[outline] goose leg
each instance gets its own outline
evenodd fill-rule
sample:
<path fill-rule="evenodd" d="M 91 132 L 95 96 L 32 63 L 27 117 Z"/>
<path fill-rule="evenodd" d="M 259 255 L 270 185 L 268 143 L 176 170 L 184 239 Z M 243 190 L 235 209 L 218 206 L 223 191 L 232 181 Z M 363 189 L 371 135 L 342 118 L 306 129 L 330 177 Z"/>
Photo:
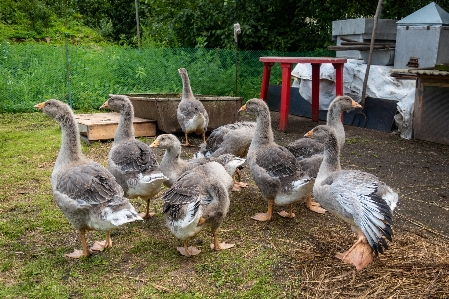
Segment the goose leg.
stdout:
<path fill-rule="evenodd" d="M 203 132 L 202 135 L 203 139 L 203 143 L 206 144 L 206 132 Z"/>
<path fill-rule="evenodd" d="M 190 146 L 188 139 L 188 133 L 185 133 L 186 142 L 183 144 L 181 145 L 186 146 Z"/>
<path fill-rule="evenodd" d="M 234 183 L 232 191 L 239 191 L 242 189 L 240 188 L 244 188 L 248 187 L 248 184 L 243 182 L 241 182 L 241 178 L 240 171 L 239 169 L 236 169 L 235 174 L 234 172 L 233 179 Z M 238 177 L 238 179 L 235 178 Z"/>
<path fill-rule="evenodd" d="M 215 251 L 227 249 L 231 248 L 235 246 L 235 244 L 231 244 L 225 243 L 226 242 L 220 243 L 218 240 L 218 236 L 217 231 L 218 233 L 218 228 L 213 230 L 214 243 L 211 243 L 210 246 L 212 250 L 217 250 Z"/>
<path fill-rule="evenodd" d="M 306 200 L 306 204 L 307 208 L 308 208 L 312 211 L 316 212 L 317 213 L 323 214 L 327 211 L 325 209 L 321 208 L 319 203 L 317 202 L 312 201 L 311 196 L 309 195 Z"/>
<path fill-rule="evenodd" d="M 147 212 L 138 214 L 144 219 L 148 219 L 155 215 L 155 213 L 153 212 L 150 213 L 149 211 L 149 207 L 150 199 L 147 199 L 146 202 L 146 211 Z"/>
<path fill-rule="evenodd" d="M 88 257 L 91 255 L 91 251 L 88 249 L 86 239 L 86 235 L 85 237 L 86 232 L 83 228 L 82 230 L 79 230 L 79 233 L 82 245 L 82 250 L 79 250 L 75 249 L 73 253 L 67 254 L 64 256 L 71 258 L 75 258 Z"/>
<path fill-rule="evenodd" d="M 234 180 L 232 191 L 241 191 L 241 187 L 239 183 L 239 182 L 236 181 L 234 177 L 233 178 L 233 182 Z"/>
<path fill-rule="evenodd" d="M 257 213 L 253 216 L 251 218 L 258 221 L 270 221 L 272 217 L 272 211 L 274 203 L 274 199 L 269 199 L 268 202 L 268 209 L 267 213 Z"/>
<path fill-rule="evenodd" d="M 182 247 L 177 247 L 178 253 L 179 251 L 181 255 L 189 257 L 191 256 L 198 255 L 202 251 L 198 249 L 197 248 L 192 246 L 188 247 L 186 239 L 184 242 L 184 246 Z"/>
<path fill-rule="evenodd" d="M 246 183 L 236 181 L 235 176 L 233 176 L 233 187 L 232 191 L 241 191 L 241 188 L 245 188 L 248 187 L 248 184 Z"/>
<path fill-rule="evenodd" d="M 357 271 L 360 271 L 373 261 L 374 257 L 374 253 L 369 245 L 365 236 L 359 227 L 358 230 L 358 238 L 354 245 L 347 251 L 343 253 L 336 253 L 336 257 L 340 259 L 345 263 L 352 264 L 356 267 Z"/>
<path fill-rule="evenodd" d="M 288 218 L 294 218 L 295 216 L 295 215 L 292 211 L 292 206 L 294 205 L 290 204 L 289 207 L 289 211 L 288 213 L 285 211 L 278 212 L 278 213 L 281 217 Z"/>

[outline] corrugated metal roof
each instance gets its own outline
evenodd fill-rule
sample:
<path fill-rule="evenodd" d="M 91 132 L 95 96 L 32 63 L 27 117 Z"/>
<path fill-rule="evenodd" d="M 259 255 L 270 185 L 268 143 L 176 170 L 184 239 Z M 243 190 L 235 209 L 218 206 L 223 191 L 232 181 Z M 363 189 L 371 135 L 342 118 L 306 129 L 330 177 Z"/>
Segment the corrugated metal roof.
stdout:
<path fill-rule="evenodd" d="M 434 70 L 419 70 L 409 69 L 408 72 L 413 74 L 422 75 L 426 75 L 443 76 L 449 76 L 449 72 L 447 71 L 443 71 L 432 69 Z"/>
<path fill-rule="evenodd" d="M 391 69 L 390 72 L 392 77 L 407 77 L 408 74 L 410 78 L 407 79 L 412 79 L 412 76 L 423 75 L 440 76 L 449 77 L 449 71 L 442 71 L 434 69 Z"/>
<path fill-rule="evenodd" d="M 433 2 L 418 10 L 406 17 L 397 22 L 397 26 L 416 25 L 449 25 L 449 13 L 443 9 L 434 2 Z"/>

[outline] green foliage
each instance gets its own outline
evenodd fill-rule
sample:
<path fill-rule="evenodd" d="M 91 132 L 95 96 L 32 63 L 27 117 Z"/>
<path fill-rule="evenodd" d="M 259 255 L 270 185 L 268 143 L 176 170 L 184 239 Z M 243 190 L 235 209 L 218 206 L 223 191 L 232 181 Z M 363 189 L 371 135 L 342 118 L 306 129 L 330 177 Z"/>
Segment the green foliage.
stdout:
<path fill-rule="evenodd" d="M 258 50 L 264 49 L 295 52 L 302 51 L 308 51 L 325 48 L 331 43 L 331 33 L 332 21 L 344 19 L 364 17 L 374 17 L 378 1 L 343 1 L 317 0 L 299 1 L 287 0 L 283 1 L 263 0 L 253 1 L 229 0 L 140 0 L 140 6 L 142 12 L 141 23 L 144 24 L 143 37 L 158 44 L 170 47 L 196 47 L 198 37 L 206 38 L 208 48 L 218 48 L 231 49 L 235 47 L 233 35 L 233 24 L 239 22 L 243 31 L 239 37 L 239 49 Z M 409 0 L 407 1 L 384 1 L 382 18 L 400 19 L 429 3 L 419 0 Z M 444 8 L 449 9 L 449 1 L 445 0 L 436 2 Z"/>
<path fill-rule="evenodd" d="M 216 48 L 233 50 L 236 46 L 233 35 L 233 24 L 239 22 L 242 30 L 238 47 L 243 50 L 269 50 L 299 52 L 326 48 L 331 43 L 331 27 L 334 20 L 374 16 L 378 2 L 371 0 L 355 1 L 305 0 L 286 0 L 282 1 L 264 0 L 138 0 L 142 44 L 148 47 L 191 48 Z M 134 1 L 124 0 L 73 0 L 69 1 L 57 0 L 27 0 L 21 1 L 3 0 L 0 9 L 0 34 L 6 38 L 42 40 L 47 37 L 60 43 L 66 33 L 81 44 L 93 42 L 110 42 L 121 45 L 137 46 L 136 9 Z M 382 18 L 400 19 L 428 4 L 429 1 L 420 0 L 390 1 L 385 0 L 382 7 Z M 449 10 L 449 0 L 436 1 L 444 10 Z"/>

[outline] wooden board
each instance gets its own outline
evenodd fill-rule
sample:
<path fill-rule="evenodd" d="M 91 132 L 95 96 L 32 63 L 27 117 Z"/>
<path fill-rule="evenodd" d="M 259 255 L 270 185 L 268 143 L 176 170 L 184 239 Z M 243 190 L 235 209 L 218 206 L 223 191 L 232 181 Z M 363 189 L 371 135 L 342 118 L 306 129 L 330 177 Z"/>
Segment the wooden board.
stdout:
<path fill-rule="evenodd" d="M 75 114 L 75 117 L 78 123 L 80 134 L 86 137 L 88 141 L 99 140 L 104 140 L 113 139 L 117 128 L 120 114 L 115 112 L 109 113 L 80 114 Z M 152 137 L 156 136 L 156 121 L 137 117 L 134 117 L 133 123 L 136 137 Z"/>

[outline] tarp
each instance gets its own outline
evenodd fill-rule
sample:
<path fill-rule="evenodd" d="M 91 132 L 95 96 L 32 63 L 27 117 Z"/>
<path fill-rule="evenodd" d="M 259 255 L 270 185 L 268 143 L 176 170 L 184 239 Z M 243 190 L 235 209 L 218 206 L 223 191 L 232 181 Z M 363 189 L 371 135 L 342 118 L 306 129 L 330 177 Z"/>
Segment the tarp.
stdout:
<path fill-rule="evenodd" d="M 391 66 L 371 65 L 369 75 L 366 92 L 366 97 L 376 98 L 388 100 L 393 100 L 398 102 L 396 106 L 398 115 L 394 117 L 402 138 L 409 139 L 412 137 L 412 131 L 413 109 L 415 93 L 416 80 L 399 80 L 390 76 L 390 71 L 394 68 Z M 348 59 L 344 66 L 344 94 L 352 97 L 356 101 L 360 103 L 367 64 L 362 60 Z M 332 64 L 322 64 L 320 70 L 320 110 L 327 110 L 330 103 L 335 97 L 335 70 Z M 311 103 L 311 80 L 312 72 L 310 64 L 297 64 L 293 70 L 291 75 L 301 80 L 294 80 L 292 86 L 299 88 L 299 92 L 304 99 Z"/>

